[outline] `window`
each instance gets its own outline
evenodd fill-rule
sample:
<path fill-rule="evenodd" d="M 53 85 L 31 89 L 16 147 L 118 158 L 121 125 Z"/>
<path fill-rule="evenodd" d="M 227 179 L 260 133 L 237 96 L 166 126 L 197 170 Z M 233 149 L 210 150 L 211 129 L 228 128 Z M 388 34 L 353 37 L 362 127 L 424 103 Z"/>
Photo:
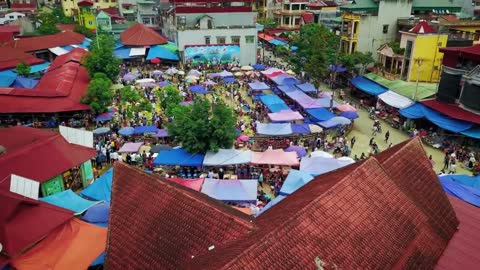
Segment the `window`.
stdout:
<path fill-rule="evenodd" d="M 88 25 L 93 25 L 93 22 L 89 20 L 88 23 Z"/>
<path fill-rule="evenodd" d="M 231 43 L 238 44 L 240 43 L 240 36 L 231 36 Z"/>
<path fill-rule="evenodd" d="M 14 16 L 13 15 L 9 15 L 10 20 L 11 19 L 14 19 Z"/>
<path fill-rule="evenodd" d="M 211 45 L 211 40 L 210 36 L 205 36 L 205 44 L 209 45 L 210 43 Z"/>
<path fill-rule="evenodd" d="M 385 34 L 389 33 L 388 32 L 388 29 L 389 25 L 387 24 L 385 25 L 383 25 L 383 31 L 381 31 Z"/>
<path fill-rule="evenodd" d="M 254 36 L 245 36 L 245 42 L 248 43 L 254 43 Z"/>
<path fill-rule="evenodd" d="M 142 23 L 147 25 L 151 24 L 151 22 L 150 18 L 142 18 Z"/>
<path fill-rule="evenodd" d="M 225 44 L 226 42 L 226 37 L 222 36 L 217 36 L 217 44 Z"/>

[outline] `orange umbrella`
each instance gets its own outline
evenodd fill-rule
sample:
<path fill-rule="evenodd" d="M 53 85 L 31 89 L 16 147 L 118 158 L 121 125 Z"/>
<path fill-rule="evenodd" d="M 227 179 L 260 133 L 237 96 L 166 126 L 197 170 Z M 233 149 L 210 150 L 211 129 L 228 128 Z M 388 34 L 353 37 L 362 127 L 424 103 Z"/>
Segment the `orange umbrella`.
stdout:
<path fill-rule="evenodd" d="M 356 108 L 349 104 L 342 104 L 338 106 L 337 109 L 343 112 L 351 111 L 352 112 L 356 112 L 357 110 Z"/>

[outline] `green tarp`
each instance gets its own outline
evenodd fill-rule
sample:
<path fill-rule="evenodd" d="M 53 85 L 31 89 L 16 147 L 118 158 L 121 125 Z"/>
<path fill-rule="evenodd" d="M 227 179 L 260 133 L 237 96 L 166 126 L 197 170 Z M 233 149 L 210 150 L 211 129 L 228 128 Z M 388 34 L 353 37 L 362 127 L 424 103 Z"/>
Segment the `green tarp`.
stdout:
<path fill-rule="evenodd" d="M 436 94 L 437 89 L 437 85 L 433 83 L 418 83 L 418 92 L 417 89 L 417 82 L 407 82 L 400 80 L 394 80 L 392 81 L 382 77 L 374 73 L 369 73 L 363 76 L 381 85 L 390 90 L 410 99 L 414 99 L 415 92 L 417 91 L 416 97 L 415 99 L 416 101 L 424 99 L 432 96 Z"/>

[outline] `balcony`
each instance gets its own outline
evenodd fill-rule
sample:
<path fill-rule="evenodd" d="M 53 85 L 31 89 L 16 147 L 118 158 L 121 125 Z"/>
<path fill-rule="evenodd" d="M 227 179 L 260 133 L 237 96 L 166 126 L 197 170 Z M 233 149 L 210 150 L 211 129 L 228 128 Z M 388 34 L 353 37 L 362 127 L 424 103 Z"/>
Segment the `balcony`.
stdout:
<path fill-rule="evenodd" d="M 306 12 L 306 10 L 287 10 L 281 9 L 279 10 L 275 10 L 274 13 L 276 15 L 297 15 L 299 16 Z"/>
<path fill-rule="evenodd" d="M 350 13 L 344 13 L 342 16 L 343 21 L 359 21 L 361 18 L 361 16 L 356 14 Z"/>

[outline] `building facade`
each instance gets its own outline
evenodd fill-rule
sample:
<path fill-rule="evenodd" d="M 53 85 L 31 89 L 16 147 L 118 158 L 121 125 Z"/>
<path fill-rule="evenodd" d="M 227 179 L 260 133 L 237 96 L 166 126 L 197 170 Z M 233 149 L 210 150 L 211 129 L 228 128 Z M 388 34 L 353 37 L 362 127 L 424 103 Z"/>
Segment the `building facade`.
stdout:
<path fill-rule="evenodd" d="M 78 11 L 79 7 L 78 3 L 84 3 L 86 2 L 90 3 L 93 8 L 100 10 L 100 9 L 113 8 L 117 8 L 117 0 L 82 0 L 80 1 L 76 0 L 61 0 L 61 4 L 62 8 L 63 11 L 66 16 L 72 16 Z"/>
<path fill-rule="evenodd" d="M 277 22 L 278 28 L 286 30 L 297 30 L 300 28 L 302 15 L 307 11 L 307 7 L 309 4 L 309 0 L 287 0 L 282 2 L 281 8 L 273 11 L 274 18 Z"/>
<path fill-rule="evenodd" d="M 162 32 L 168 39 L 175 42 L 178 46 L 180 55 L 184 62 L 212 63 L 237 62 L 242 65 L 247 65 L 256 63 L 257 51 L 257 35 L 256 22 L 257 14 L 252 11 L 252 7 L 249 2 L 239 2 L 223 3 L 216 0 L 205 0 L 205 3 L 196 3 L 174 2 L 175 8 L 164 17 Z"/>
<path fill-rule="evenodd" d="M 357 51 L 366 53 L 369 52 L 376 57 L 376 51 L 381 45 L 392 41 L 395 39 L 397 31 L 397 17 L 408 17 L 412 9 L 412 1 L 408 0 L 381 0 L 377 1 L 369 0 L 357 0 L 350 4 L 340 7 L 342 13 L 341 40 L 341 49 L 348 54 Z"/>

